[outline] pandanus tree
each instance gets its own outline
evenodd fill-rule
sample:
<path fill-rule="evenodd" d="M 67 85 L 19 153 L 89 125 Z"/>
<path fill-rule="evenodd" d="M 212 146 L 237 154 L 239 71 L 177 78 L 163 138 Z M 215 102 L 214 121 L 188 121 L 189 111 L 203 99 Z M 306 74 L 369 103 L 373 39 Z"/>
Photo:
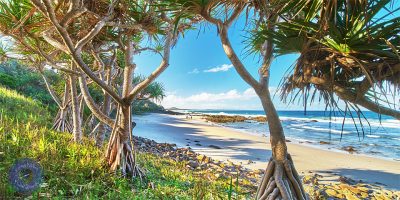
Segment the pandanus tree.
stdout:
<path fill-rule="evenodd" d="M 106 160 L 112 172 L 119 168 L 123 175 L 141 176 L 142 172 L 136 164 L 132 142 L 131 103 L 136 100 L 143 90 L 159 76 L 169 65 L 170 49 L 176 42 L 178 33 L 190 27 L 191 22 L 187 23 L 183 18 L 173 20 L 164 9 L 153 5 L 156 1 L 81 1 L 77 0 L 67 1 L 31 0 L 32 4 L 38 13 L 46 19 L 44 24 L 48 25 L 44 38 L 48 43 L 64 52 L 71 57 L 71 70 L 79 72 L 79 85 L 86 104 L 94 115 L 103 123 L 113 128 L 110 137 L 106 154 Z M 96 73 L 90 63 L 86 62 L 83 56 L 86 52 L 93 51 L 93 46 L 111 53 L 114 48 L 122 54 L 125 62 L 114 62 L 122 71 L 121 88 L 114 88 L 110 83 L 99 77 L 99 73 Z M 162 56 L 160 64 L 151 74 L 137 84 L 133 84 L 133 77 L 136 67 L 134 57 L 144 51 L 157 51 Z M 101 110 L 91 96 L 87 86 L 87 80 L 92 81 L 109 95 L 117 106 L 115 120 Z M 160 48 L 147 47 L 148 42 L 142 42 L 147 38 L 157 39 Z"/>
<path fill-rule="evenodd" d="M 25 0 L 18 0 L 16 1 L 1 1 L 0 16 L 0 23 L 2 34 L 9 36 L 13 38 L 16 46 L 16 53 L 24 55 L 28 60 L 34 62 L 39 72 L 43 71 L 43 66 L 48 65 L 66 73 L 68 78 L 66 84 L 62 102 L 55 94 L 45 76 L 43 76 L 49 91 L 55 102 L 56 102 L 60 109 L 59 113 L 55 119 L 54 128 L 61 131 L 71 131 L 74 135 L 74 141 L 80 141 L 82 136 L 80 110 L 77 89 L 76 75 L 79 73 L 75 70 L 62 64 L 66 60 L 57 60 L 60 53 L 67 53 L 60 49 L 54 48 L 46 42 L 47 36 L 45 29 L 46 22 L 44 17 L 39 14 L 29 1 Z M 67 114 L 70 107 L 72 111 L 72 123 L 70 126 Z"/>
<path fill-rule="evenodd" d="M 257 199 L 306 199 L 308 198 L 303 188 L 302 183 L 295 168 L 291 157 L 287 150 L 283 128 L 277 112 L 273 103 L 269 89 L 270 69 L 274 54 L 273 55 L 274 43 L 270 40 L 263 40 L 259 50 L 259 54 L 262 62 L 258 69 L 259 75 L 258 79 L 252 76 L 248 70 L 250 66 L 246 67 L 230 42 L 230 38 L 228 32 L 233 23 L 239 18 L 242 13 L 246 13 L 247 18 L 253 13 L 257 22 L 255 26 L 247 26 L 253 31 L 257 30 L 259 26 L 263 25 L 268 30 L 273 30 L 278 19 L 279 12 L 283 7 L 279 4 L 284 2 L 276 1 L 243 1 L 191 0 L 187 1 L 181 0 L 170 0 L 171 8 L 175 8 L 176 11 L 182 15 L 202 16 L 203 19 L 212 24 L 217 28 L 222 47 L 225 53 L 242 79 L 254 89 L 260 100 L 267 117 L 270 134 L 270 140 L 272 151 L 272 155 L 260 184 L 256 195 Z"/>
<path fill-rule="evenodd" d="M 397 103 L 400 80 L 400 17 L 395 14 L 400 8 L 388 0 L 374 1 L 326 1 L 320 0 L 309 3 L 304 2 L 305 8 L 299 16 L 292 20 L 282 21 L 276 24 L 276 30 L 272 32 L 261 28 L 255 41 L 256 46 L 262 44 L 258 41 L 267 39 L 276 44 L 275 53 L 281 55 L 292 53 L 300 53 L 300 56 L 289 73 L 282 85 L 282 98 L 292 100 L 297 93 L 302 94 L 306 104 L 318 96 L 328 105 L 341 112 L 344 116 L 349 115 L 353 117 L 352 111 L 356 111 L 358 119 L 363 117 L 360 106 L 379 114 L 388 115 L 400 120 L 400 111 Z M 339 99 L 345 103 L 344 108 L 338 104 Z"/>

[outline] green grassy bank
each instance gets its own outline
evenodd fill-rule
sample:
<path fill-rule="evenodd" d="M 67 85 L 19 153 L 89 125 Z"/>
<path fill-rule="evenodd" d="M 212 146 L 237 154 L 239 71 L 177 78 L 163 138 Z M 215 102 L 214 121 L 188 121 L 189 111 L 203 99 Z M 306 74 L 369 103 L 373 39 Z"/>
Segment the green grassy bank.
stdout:
<path fill-rule="evenodd" d="M 198 170 L 195 172 L 188 170 L 185 163 L 175 161 L 171 159 L 157 157 L 151 154 L 143 152 L 139 153 L 138 158 L 140 164 L 146 171 L 147 179 L 142 181 L 122 178 L 117 174 L 110 174 L 102 161 L 104 149 L 97 148 L 91 140 L 86 137 L 81 144 L 72 143 L 72 135 L 50 130 L 52 119 L 46 108 L 36 101 L 18 94 L 17 92 L 0 87 L 0 197 L 2 193 L 9 199 L 27 198 L 40 199 L 230 199 L 242 199 L 247 198 L 249 194 L 242 188 L 234 183 L 235 179 L 228 178 L 209 181 L 205 171 Z M 43 170 L 43 180 L 40 188 L 30 195 L 19 194 L 8 182 L 8 172 L 13 163 L 20 158 L 31 158 L 39 162 Z"/>

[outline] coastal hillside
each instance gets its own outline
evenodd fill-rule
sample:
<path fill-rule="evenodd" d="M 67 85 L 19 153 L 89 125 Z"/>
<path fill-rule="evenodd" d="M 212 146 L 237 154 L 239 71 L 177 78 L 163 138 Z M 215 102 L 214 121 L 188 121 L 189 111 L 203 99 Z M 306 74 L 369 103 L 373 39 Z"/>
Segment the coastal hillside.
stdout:
<path fill-rule="evenodd" d="M 39 162 L 43 172 L 41 187 L 33 193 L 28 195 L 35 198 L 66 199 L 70 198 L 81 199 L 114 199 L 118 197 L 122 199 L 225 199 L 233 198 L 238 199 L 249 198 L 254 192 L 254 188 L 242 183 L 235 184 L 236 177 L 225 177 L 221 178 L 211 177 L 210 172 L 204 169 L 193 171 L 188 167 L 189 161 L 178 162 L 170 158 L 161 158 L 153 153 L 141 151 L 138 155 L 139 165 L 145 169 L 146 178 L 142 180 L 138 179 L 133 180 L 122 178 L 120 174 L 109 173 L 103 162 L 102 154 L 106 147 L 97 148 L 92 140 L 86 137 L 79 143 L 72 143 L 73 137 L 70 133 L 57 132 L 49 129 L 51 122 L 48 112 L 39 102 L 23 96 L 14 91 L 0 87 L 0 109 L 1 113 L 0 122 L 0 198 L 13 199 L 27 197 L 26 195 L 19 193 L 8 183 L 8 171 L 15 161 L 21 158 L 30 158 Z M 146 147 L 144 139 L 136 140 L 139 146 Z M 158 148 L 153 142 L 151 149 Z M 187 150 L 182 152 L 187 154 Z"/>

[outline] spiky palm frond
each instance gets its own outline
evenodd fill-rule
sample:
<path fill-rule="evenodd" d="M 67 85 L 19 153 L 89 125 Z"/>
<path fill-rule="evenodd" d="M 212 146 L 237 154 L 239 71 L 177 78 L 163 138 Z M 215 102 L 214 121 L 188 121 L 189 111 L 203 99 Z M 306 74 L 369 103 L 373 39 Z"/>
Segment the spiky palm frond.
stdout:
<path fill-rule="evenodd" d="M 36 7 L 35 9 L 28 0 L 16 0 L 14 1 L 0 0 L 0 31 L 5 33 L 6 35 L 11 33 L 16 35 L 23 34 L 27 32 L 36 33 L 41 30 L 45 22 L 42 15 L 36 11 Z"/>
<path fill-rule="evenodd" d="M 296 91 L 300 88 L 300 93 L 304 95 L 304 99 L 312 100 L 316 97 L 315 92 L 319 90 L 321 99 L 333 106 L 338 105 L 334 93 L 347 103 L 354 105 L 360 105 L 379 112 L 387 109 L 398 119 L 399 115 L 394 109 L 396 104 L 387 100 L 388 96 L 393 96 L 400 88 L 400 16 L 395 16 L 388 20 L 378 16 L 378 13 L 388 9 L 389 0 L 377 1 L 351 1 L 353 4 L 348 4 L 344 1 L 327 1 L 319 0 L 309 4 L 306 10 L 294 19 L 277 23 L 275 32 L 269 31 L 260 26 L 259 30 L 253 34 L 252 41 L 253 51 L 259 51 L 264 40 L 271 40 L 275 45 L 275 55 L 282 55 L 292 53 L 300 53 L 300 57 L 293 66 L 293 69 L 283 83 L 282 88 L 282 98 L 287 100 L 290 96 L 292 100 L 298 98 Z M 392 86 L 396 90 L 386 91 L 386 85 Z"/>
<path fill-rule="evenodd" d="M 143 90 L 139 95 L 139 99 L 151 99 L 157 101 L 155 102 L 159 102 L 166 96 L 165 93 L 165 89 L 162 83 L 158 82 L 153 82 Z M 140 75 L 138 75 L 134 77 L 133 81 L 134 85 L 138 84 L 144 80 L 145 80 L 145 77 Z"/>

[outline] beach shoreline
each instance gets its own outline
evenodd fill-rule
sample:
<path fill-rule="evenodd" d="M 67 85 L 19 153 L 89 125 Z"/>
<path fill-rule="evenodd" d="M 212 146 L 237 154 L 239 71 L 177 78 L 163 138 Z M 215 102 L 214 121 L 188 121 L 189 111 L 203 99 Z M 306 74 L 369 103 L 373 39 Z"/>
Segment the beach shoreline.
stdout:
<path fill-rule="evenodd" d="M 195 118 L 187 120 L 185 115 L 175 115 L 161 114 L 160 113 L 133 117 L 138 125 L 133 131 L 134 135 L 154 140 L 160 143 L 171 143 L 175 144 L 179 147 L 189 147 L 195 152 L 223 161 L 229 161 L 253 170 L 265 168 L 271 155 L 270 146 L 267 138 L 262 136 L 252 135 L 208 123 Z M 292 156 L 297 169 L 300 175 L 306 175 L 312 173 L 317 173 L 327 178 L 325 180 L 336 179 L 341 176 L 364 182 L 378 184 L 390 189 L 400 190 L 400 162 L 391 160 L 385 160 L 373 157 L 326 150 L 289 142 L 288 149 Z"/>

